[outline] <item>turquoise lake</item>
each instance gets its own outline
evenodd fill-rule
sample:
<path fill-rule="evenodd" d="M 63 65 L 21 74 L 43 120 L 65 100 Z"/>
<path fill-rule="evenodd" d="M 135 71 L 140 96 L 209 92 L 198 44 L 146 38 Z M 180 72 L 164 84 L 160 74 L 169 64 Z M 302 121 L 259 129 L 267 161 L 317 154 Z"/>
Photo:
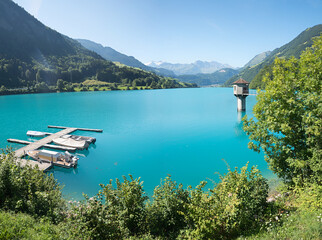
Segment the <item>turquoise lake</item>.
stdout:
<path fill-rule="evenodd" d="M 237 113 L 237 101 L 231 88 L 199 88 L 195 89 L 179 89 L 157 90 L 62 93 L 0 96 L 0 147 L 3 148 L 9 145 L 5 139 L 12 138 L 26 140 L 31 139 L 25 135 L 28 130 L 55 132 L 59 129 L 48 129 L 46 125 L 58 125 L 72 127 L 95 128 L 104 129 L 103 133 L 87 132 L 76 131 L 74 134 L 97 137 L 97 142 L 86 151 L 79 151 L 80 160 L 77 169 L 64 169 L 57 167 L 50 171 L 61 184 L 65 186 L 63 192 L 68 199 L 80 199 L 83 192 L 91 196 L 98 192 L 100 182 L 105 184 L 111 179 L 120 178 L 124 175 L 132 174 L 136 178 L 140 176 L 145 190 L 151 197 L 154 187 L 160 183 L 160 179 L 170 174 L 174 180 L 187 186 L 196 186 L 201 180 L 208 180 L 210 188 L 211 179 L 217 181 L 218 177 L 215 172 L 223 173 L 227 171 L 226 161 L 231 168 L 244 166 L 248 161 L 250 165 L 257 165 L 265 177 L 270 178 L 274 176 L 268 168 L 263 155 L 254 152 L 247 147 L 248 137 L 242 130 L 241 115 Z M 248 96 L 246 115 L 252 116 L 252 109 L 256 101 L 256 96 Z M 10 144 L 14 149 L 22 145 Z"/>

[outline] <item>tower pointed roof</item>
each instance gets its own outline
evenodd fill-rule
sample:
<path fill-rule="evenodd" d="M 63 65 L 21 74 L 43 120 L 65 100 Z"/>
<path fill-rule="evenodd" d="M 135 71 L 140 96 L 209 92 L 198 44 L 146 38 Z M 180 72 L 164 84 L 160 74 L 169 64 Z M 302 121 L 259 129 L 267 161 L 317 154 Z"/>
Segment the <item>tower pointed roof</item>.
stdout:
<path fill-rule="evenodd" d="M 232 83 L 235 84 L 248 84 L 250 83 L 241 78 L 240 78 L 236 81 Z"/>

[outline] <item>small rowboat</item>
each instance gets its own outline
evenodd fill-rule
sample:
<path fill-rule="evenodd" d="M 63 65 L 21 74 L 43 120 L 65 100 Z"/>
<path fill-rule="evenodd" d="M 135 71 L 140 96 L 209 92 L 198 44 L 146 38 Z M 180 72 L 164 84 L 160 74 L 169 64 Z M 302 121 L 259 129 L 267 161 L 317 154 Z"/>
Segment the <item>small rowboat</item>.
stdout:
<path fill-rule="evenodd" d="M 27 131 L 27 136 L 38 137 L 43 137 L 47 135 L 49 133 L 37 131 Z"/>

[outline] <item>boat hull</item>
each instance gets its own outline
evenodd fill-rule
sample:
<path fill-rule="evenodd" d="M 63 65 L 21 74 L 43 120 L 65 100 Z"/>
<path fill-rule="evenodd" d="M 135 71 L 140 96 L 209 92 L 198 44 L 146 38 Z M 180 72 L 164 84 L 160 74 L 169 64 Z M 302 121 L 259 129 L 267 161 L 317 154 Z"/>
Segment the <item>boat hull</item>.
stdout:
<path fill-rule="evenodd" d="M 86 141 L 78 141 L 68 138 L 55 138 L 57 139 L 53 139 L 53 141 L 55 144 L 69 147 L 73 147 L 79 149 L 87 149 L 89 145 Z"/>

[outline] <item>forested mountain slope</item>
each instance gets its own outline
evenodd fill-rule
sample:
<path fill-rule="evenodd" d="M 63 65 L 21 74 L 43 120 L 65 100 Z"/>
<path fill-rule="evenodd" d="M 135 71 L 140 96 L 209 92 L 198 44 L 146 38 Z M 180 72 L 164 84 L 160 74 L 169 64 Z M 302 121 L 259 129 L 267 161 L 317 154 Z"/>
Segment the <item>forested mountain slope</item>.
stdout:
<path fill-rule="evenodd" d="M 0 0 L 0 87 L 4 88 L 34 88 L 37 86 L 47 87 L 56 85 L 59 78 L 68 83 L 79 83 L 88 79 L 94 79 L 107 82 L 127 84 L 132 85 L 133 80 L 137 80 L 136 86 L 159 87 L 184 87 L 188 84 L 181 84 L 176 81 L 170 79 L 166 79 L 155 74 L 138 69 L 117 65 L 102 58 L 100 55 L 85 48 L 78 42 L 51 29 L 40 22 L 11 0 Z"/>
<path fill-rule="evenodd" d="M 283 58 L 289 58 L 293 56 L 298 59 L 300 55 L 307 47 L 312 47 L 313 42 L 312 38 L 318 36 L 322 33 L 322 23 L 313 27 L 307 29 L 298 35 L 295 39 L 279 48 L 276 49 L 269 54 L 264 60 L 264 61 L 254 66 L 246 68 L 238 74 L 229 79 L 224 85 L 227 86 L 231 86 L 231 84 L 239 78 L 242 78 L 249 82 L 251 82 L 250 87 L 253 88 L 264 88 L 264 82 L 263 84 L 261 76 L 263 76 L 265 71 L 267 71 L 271 68 L 270 66 L 273 62 L 276 57 Z"/>

